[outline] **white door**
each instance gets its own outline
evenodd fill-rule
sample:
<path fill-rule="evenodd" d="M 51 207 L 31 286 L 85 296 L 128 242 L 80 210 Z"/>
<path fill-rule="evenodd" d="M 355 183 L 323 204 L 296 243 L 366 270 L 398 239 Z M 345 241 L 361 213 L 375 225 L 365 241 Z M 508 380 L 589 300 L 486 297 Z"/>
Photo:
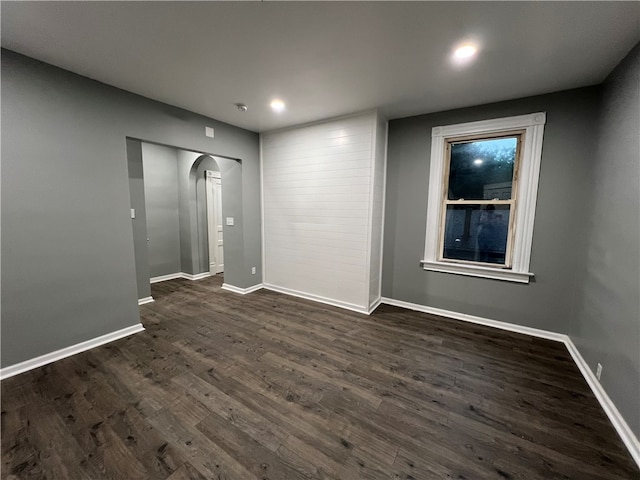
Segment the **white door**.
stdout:
<path fill-rule="evenodd" d="M 222 273 L 224 269 L 223 244 L 223 227 L 221 185 L 221 176 L 220 172 L 206 170 L 206 189 L 209 249 L 209 254 L 210 274 Z"/>

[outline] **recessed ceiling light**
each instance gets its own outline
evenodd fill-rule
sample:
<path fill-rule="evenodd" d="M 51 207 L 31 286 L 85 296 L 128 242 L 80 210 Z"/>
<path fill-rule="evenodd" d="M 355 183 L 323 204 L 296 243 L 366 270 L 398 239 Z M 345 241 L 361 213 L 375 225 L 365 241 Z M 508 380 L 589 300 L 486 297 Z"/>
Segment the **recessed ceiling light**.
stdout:
<path fill-rule="evenodd" d="M 285 107 L 285 103 L 281 100 L 277 99 L 274 99 L 270 104 L 271 108 L 276 112 L 280 112 L 284 111 Z"/>
<path fill-rule="evenodd" d="M 476 159 L 472 162 L 476 165 L 480 165 L 483 164 L 483 160 L 479 158 L 477 159 Z"/>
<path fill-rule="evenodd" d="M 457 48 L 454 52 L 454 57 L 461 60 L 464 59 L 468 59 L 474 56 L 477 51 L 477 47 L 467 44 Z"/>

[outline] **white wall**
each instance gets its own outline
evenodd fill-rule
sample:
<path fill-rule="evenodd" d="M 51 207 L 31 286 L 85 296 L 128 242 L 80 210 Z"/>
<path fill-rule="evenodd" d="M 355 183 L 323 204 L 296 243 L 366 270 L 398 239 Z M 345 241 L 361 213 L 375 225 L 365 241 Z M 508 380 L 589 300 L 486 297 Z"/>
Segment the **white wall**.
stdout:
<path fill-rule="evenodd" d="M 384 202 L 386 162 L 387 122 L 379 117 L 376 119 L 374 143 L 374 166 L 372 184 L 371 207 L 370 254 L 370 263 L 369 306 L 373 306 L 381 296 L 381 276 Z"/>
<path fill-rule="evenodd" d="M 262 154 L 264 213 L 264 283 L 268 286 L 308 296 L 365 312 L 370 305 L 371 274 L 379 275 L 379 265 L 372 273 L 371 264 L 372 217 L 375 209 L 380 224 L 382 208 L 373 208 L 374 185 L 374 167 L 382 165 L 374 162 L 377 113 L 368 113 L 262 135 Z M 378 196 L 382 190 L 379 186 L 376 191 Z M 378 229 L 373 235 L 381 236 Z"/>

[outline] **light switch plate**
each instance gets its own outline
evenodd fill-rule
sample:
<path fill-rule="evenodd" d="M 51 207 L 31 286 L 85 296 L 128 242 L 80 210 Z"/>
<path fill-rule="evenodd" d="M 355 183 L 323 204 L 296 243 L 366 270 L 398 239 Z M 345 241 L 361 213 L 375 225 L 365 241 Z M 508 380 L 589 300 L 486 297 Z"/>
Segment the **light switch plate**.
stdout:
<path fill-rule="evenodd" d="M 214 138 L 214 128 L 210 127 L 205 127 L 205 135 L 208 137 Z"/>
<path fill-rule="evenodd" d="M 233 226 L 234 224 L 234 217 L 226 217 L 226 225 L 229 226 Z"/>
<path fill-rule="evenodd" d="M 135 209 L 133 208 L 131 208 L 131 218 L 134 219 L 136 218 L 135 211 Z"/>

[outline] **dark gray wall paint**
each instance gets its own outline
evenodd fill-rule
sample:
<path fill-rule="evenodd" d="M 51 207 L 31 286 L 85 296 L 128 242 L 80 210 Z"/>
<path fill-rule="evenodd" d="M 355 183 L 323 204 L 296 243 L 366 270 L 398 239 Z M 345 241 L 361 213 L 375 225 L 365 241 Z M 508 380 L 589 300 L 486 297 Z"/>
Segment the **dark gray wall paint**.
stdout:
<path fill-rule="evenodd" d="M 126 141 L 126 152 L 129 176 L 130 205 L 135 211 L 136 217 L 131 220 L 132 224 L 134 244 L 134 250 L 136 270 L 136 280 L 139 300 L 151 296 L 149 279 L 150 277 L 149 270 L 146 219 L 143 166 L 142 157 L 142 145 L 140 141 L 128 138 Z"/>
<path fill-rule="evenodd" d="M 181 150 L 177 150 L 178 166 L 179 215 L 179 221 L 181 244 L 181 272 L 192 274 L 196 273 L 193 263 L 193 252 L 198 252 L 193 241 L 192 243 L 192 231 L 193 219 L 195 208 L 195 198 L 192 198 L 191 189 L 189 181 L 189 175 L 194 162 L 203 154 Z"/>
<path fill-rule="evenodd" d="M 587 225 L 588 249 L 583 265 L 576 326 L 571 337 L 590 367 L 595 371 L 598 361 L 603 365 L 602 385 L 636 435 L 640 437 L 640 217 L 640 55 L 640 43 L 630 53 L 609 77 L 603 86 L 602 112 L 593 184 L 589 188 L 593 203 Z"/>
<path fill-rule="evenodd" d="M 148 255 L 149 273 L 152 278 L 181 272 L 180 249 L 180 237 L 178 199 L 178 182 L 177 153 L 176 149 L 147 143 L 142 143 L 142 153 L 144 173 L 144 187 L 146 203 L 146 218 L 148 242 Z"/>
<path fill-rule="evenodd" d="M 222 217 L 234 217 L 234 226 L 224 226 L 225 252 L 225 283 L 239 286 L 230 279 L 256 277 L 247 272 L 245 266 L 246 249 L 244 238 L 243 203 L 246 199 L 243 190 L 244 177 L 243 162 L 232 159 L 216 156 L 215 159 L 210 156 L 188 151 L 178 150 L 178 174 L 180 205 L 180 227 L 182 272 L 193 274 L 209 272 L 208 259 L 208 240 L 206 214 L 206 198 L 203 181 L 206 169 L 220 170 L 223 185 L 222 198 Z M 252 234 L 260 235 L 260 231 Z"/>
<path fill-rule="evenodd" d="M 580 280 L 578 270 L 584 258 L 587 214 L 584 201 L 590 194 L 590 180 L 597 122 L 598 88 L 592 87 L 559 93 L 391 121 L 389 127 L 383 273 L 383 296 L 429 306 L 567 334 L 570 329 L 576 286 Z M 424 271 L 419 263 L 424 253 L 429 168 L 432 127 L 537 112 L 547 112 L 530 270 L 535 274 L 535 281 L 527 285 L 434 272 Z"/>
<path fill-rule="evenodd" d="M 197 225 L 196 232 L 198 240 L 199 253 L 198 258 L 198 272 L 209 272 L 209 254 L 208 231 L 206 184 L 205 172 L 208 170 L 221 171 L 216 161 L 213 157 L 207 155 L 195 168 L 194 175 L 195 179 L 196 201 Z"/>
<path fill-rule="evenodd" d="M 139 321 L 126 147 L 128 137 L 221 155 L 242 160 L 243 220 L 236 228 L 242 230 L 243 265 L 227 275 L 226 281 L 239 287 L 247 287 L 261 281 L 261 276 L 252 276 L 244 265 L 245 261 L 260 263 L 259 143 L 257 134 L 105 85 L 3 49 L 2 54 L 2 148 L 2 366 L 7 366 L 135 324 Z M 204 136 L 205 125 L 215 127 L 216 139 Z"/>
<path fill-rule="evenodd" d="M 148 256 L 148 268 L 151 277 L 181 272 L 192 274 L 209 272 L 205 170 L 221 171 L 223 183 L 223 217 L 234 217 L 234 226 L 225 226 L 225 234 L 229 243 L 226 259 L 230 273 L 225 272 L 227 278 L 236 278 L 242 274 L 244 262 L 243 229 L 235 227 L 242 224 L 242 165 L 240 161 L 154 144 L 142 143 L 142 154 L 145 176 L 144 180 L 147 218 L 148 253 L 147 257 L 136 257 L 136 265 L 141 264 Z M 140 271 L 144 270 L 145 265 L 140 265 Z M 138 193 L 131 191 L 132 198 Z M 135 165 L 134 170 L 141 169 Z"/>
<path fill-rule="evenodd" d="M 223 218 L 234 217 L 234 226 L 223 225 L 224 249 L 224 264 L 225 282 L 227 282 L 228 274 L 239 275 L 243 272 L 251 277 L 257 278 L 250 273 L 250 268 L 252 255 L 246 255 L 242 257 L 243 263 L 233 261 L 244 248 L 244 243 L 250 240 L 239 226 L 246 222 L 244 204 L 238 201 L 240 197 L 245 197 L 244 164 L 224 158 L 215 157 L 221 172 L 222 194 L 222 212 Z M 208 271 L 208 252 L 205 252 L 206 242 L 201 249 L 201 258 L 205 259 L 204 263 Z M 200 238 L 206 238 L 206 220 L 200 230 L 204 235 Z M 203 201 L 203 206 L 207 203 Z"/>
<path fill-rule="evenodd" d="M 242 166 L 240 162 L 220 157 L 206 157 L 192 171 L 195 181 L 196 191 L 197 236 L 199 252 L 196 260 L 199 272 L 209 272 L 208 225 L 206 204 L 206 183 L 205 174 L 206 170 L 221 171 L 222 193 L 222 212 L 223 218 L 232 217 L 234 221 L 234 226 L 228 226 L 223 223 L 223 235 L 225 243 L 224 249 L 225 259 L 225 275 L 227 268 L 234 270 L 238 268 L 234 260 L 238 257 L 237 252 L 241 250 L 236 246 L 241 245 L 241 239 L 238 239 L 238 234 L 242 232 L 236 228 L 238 222 L 242 223 L 243 212 L 241 199 L 242 187 Z"/>

